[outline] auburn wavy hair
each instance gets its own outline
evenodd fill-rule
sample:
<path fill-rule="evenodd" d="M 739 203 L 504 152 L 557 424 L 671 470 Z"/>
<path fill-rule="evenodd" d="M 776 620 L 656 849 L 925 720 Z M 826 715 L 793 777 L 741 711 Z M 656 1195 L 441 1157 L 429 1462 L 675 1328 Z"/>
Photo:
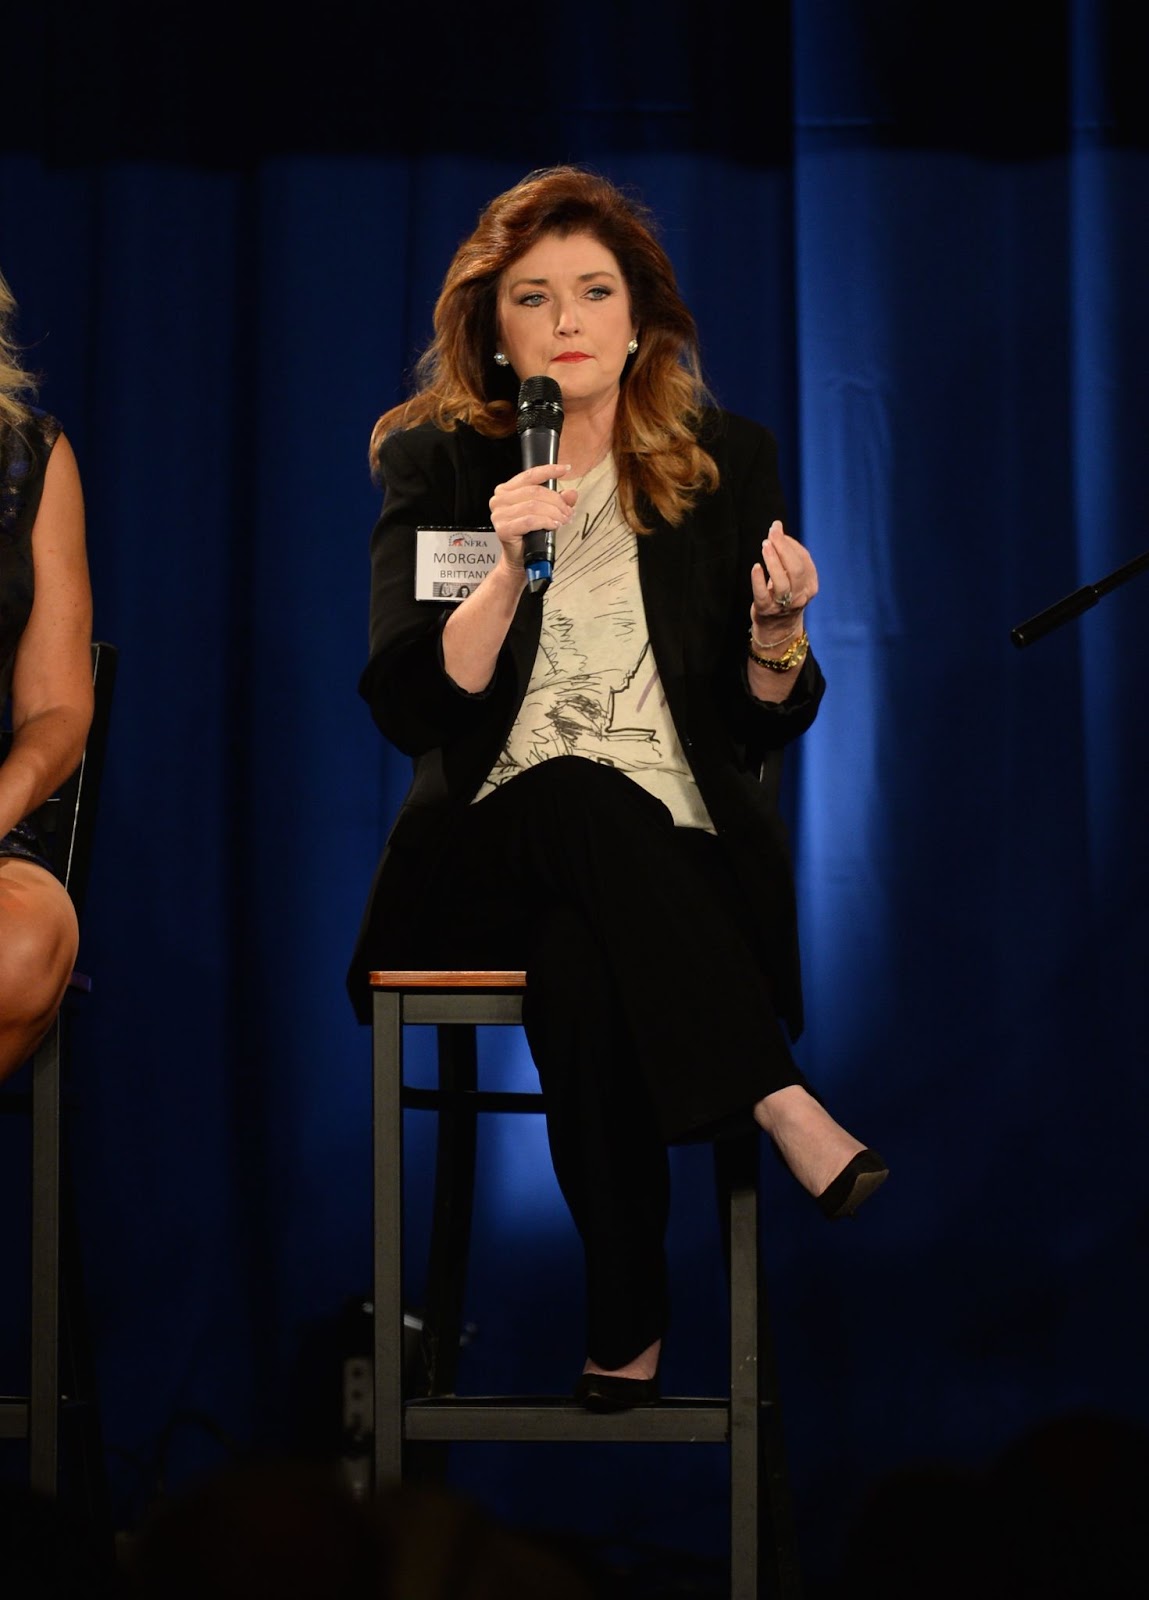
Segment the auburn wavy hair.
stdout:
<path fill-rule="evenodd" d="M 370 459 L 377 476 L 380 445 L 390 432 L 429 421 L 448 431 L 463 421 L 488 437 L 507 437 L 515 431 L 518 378 L 495 363 L 498 286 L 502 273 L 546 235 L 590 234 L 615 255 L 627 285 L 640 348 L 623 369 L 612 445 L 618 468 L 620 504 L 630 526 L 637 532 L 650 531 L 643 505 L 653 506 L 666 521 L 677 524 L 700 495 L 718 486 L 718 466 L 697 440 L 701 415 L 710 398 L 702 381 L 696 324 L 679 293 L 671 261 L 656 236 L 656 223 L 645 204 L 587 168 L 566 165 L 538 169 L 485 205 L 471 234 L 459 246 L 445 276 L 433 314 L 434 337 L 416 364 L 414 394 L 379 417 L 371 436 Z"/>

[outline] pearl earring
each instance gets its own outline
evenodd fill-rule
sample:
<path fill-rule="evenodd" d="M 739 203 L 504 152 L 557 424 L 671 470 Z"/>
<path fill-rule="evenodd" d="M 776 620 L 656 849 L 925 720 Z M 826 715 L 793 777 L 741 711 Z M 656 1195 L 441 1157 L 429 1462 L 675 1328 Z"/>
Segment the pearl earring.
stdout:
<path fill-rule="evenodd" d="M 627 348 L 629 354 L 634 355 L 639 350 L 638 342 L 636 337 L 632 337 L 628 343 Z"/>
<path fill-rule="evenodd" d="M 504 367 L 509 364 L 507 356 L 501 351 L 494 352 L 494 360 L 496 364 Z"/>

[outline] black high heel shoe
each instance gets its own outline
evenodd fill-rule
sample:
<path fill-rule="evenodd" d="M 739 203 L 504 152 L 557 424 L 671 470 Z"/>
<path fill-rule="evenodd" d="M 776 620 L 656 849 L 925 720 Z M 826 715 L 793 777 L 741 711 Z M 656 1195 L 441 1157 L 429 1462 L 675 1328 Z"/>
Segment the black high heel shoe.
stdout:
<path fill-rule="evenodd" d="M 889 1168 L 881 1156 L 871 1149 L 863 1149 L 854 1156 L 825 1190 L 815 1198 L 824 1216 L 832 1220 L 853 1215 L 858 1208 L 889 1177 Z"/>
<path fill-rule="evenodd" d="M 589 1372 L 581 1374 L 576 1383 L 573 1393 L 574 1400 L 590 1412 L 615 1412 L 655 1403 L 660 1399 L 658 1375 L 648 1379 L 637 1379 L 602 1373 Z"/>

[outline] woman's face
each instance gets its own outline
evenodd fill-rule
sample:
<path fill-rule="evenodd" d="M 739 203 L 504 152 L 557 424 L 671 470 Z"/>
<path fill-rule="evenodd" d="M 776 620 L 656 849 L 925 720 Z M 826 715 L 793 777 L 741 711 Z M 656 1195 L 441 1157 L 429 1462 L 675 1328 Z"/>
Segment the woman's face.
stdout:
<path fill-rule="evenodd" d="M 628 356 L 628 343 L 636 331 L 631 320 L 630 297 L 616 256 L 589 233 L 576 233 L 568 236 L 546 235 L 502 273 L 498 286 L 497 329 L 501 348 L 519 380 L 541 375 L 551 376 L 560 384 L 566 413 L 595 408 L 617 399 L 619 380 Z"/>

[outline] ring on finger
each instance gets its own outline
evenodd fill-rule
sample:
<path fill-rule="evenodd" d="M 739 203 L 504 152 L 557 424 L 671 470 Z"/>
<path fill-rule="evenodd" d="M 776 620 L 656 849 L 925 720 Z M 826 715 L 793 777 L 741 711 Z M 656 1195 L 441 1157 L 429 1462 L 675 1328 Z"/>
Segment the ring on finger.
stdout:
<path fill-rule="evenodd" d="M 787 589 L 784 593 L 777 597 L 777 604 L 780 610 L 784 612 L 790 608 L 793 598 L 791 589 Z"/>

